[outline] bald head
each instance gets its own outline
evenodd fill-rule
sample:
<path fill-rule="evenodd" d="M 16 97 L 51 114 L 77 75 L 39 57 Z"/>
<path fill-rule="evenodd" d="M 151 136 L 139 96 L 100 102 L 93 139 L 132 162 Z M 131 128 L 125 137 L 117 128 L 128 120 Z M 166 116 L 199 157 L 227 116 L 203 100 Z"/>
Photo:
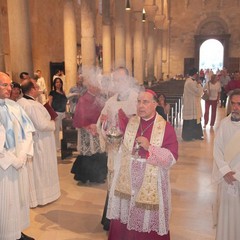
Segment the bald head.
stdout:
<path fill-rule="evenodd" d="M 0 82 L 2 78 L 9 78 L 10 79 L 9 75 L 3 72 L 0 72 Z"/>
<path fill-rule="evenodd" d="M 12 87 L 12 82 L 10 78 L 6 73 L 0 72 L 0 98 L 2 99 L 9 98 L 11 93 Z"/>

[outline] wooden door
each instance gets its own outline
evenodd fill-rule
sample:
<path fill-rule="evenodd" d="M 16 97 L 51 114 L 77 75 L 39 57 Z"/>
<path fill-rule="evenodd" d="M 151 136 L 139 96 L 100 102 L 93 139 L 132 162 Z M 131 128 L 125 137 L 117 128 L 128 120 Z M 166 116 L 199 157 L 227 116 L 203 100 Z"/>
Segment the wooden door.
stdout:
<path fill-rule="evenodd" d="M 195 67 L 194 62 L 195 64 L 195 59 L 193 58 L 184 58 L 184 76 L 187 76 L 189 72 L 189 70 Z"/>
<path fill-rule="evenodd" d="M 53 80 L 53 76 L 56 74 L 57 70 L 62 70 L 65 74 L 65 67 L 64 62 L 50 62 L 50 74 L 51 88 L 52 90 Z"/>

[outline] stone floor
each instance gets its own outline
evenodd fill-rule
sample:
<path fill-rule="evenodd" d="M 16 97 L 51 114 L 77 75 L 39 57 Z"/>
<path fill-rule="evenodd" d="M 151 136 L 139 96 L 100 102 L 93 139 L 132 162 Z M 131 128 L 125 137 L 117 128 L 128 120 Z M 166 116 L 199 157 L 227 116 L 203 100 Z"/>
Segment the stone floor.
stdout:
<path fill-rule="evenodd" d="M 179 159 L 176 165 L 171 169 L 172 199 L 172 213 L 170 231 L 171 229 L 171 240 L 214 240 L 215 232 L 212 226 L 212 205 L 214 198 L 214 189 L 211 183 L 212 155 L 212 151 L 214 135 L 221 119 L 225 114 L 224 109 L 219 108 L 217 118 L 216 126 L 213 128 L 207 127 L 204 131 L 205 140 L 201 141 L 183 142 L 180 137 L 181 133 L 181 123 L 176 129 L 179 141 Z M 106 184 L 79 185 L 74 179 L 70 171 L 74 158 L 70 158 L 63 161 L 59 159 L 59 172 L 62 196 L 58 201 L 43 207 L 38 207 L 31 210 L 31 226 L 23 232 L 39 240 L 107 240 L 107 233 L 103 231 L 100 222 L 104 203 L 106 195 Z"/>

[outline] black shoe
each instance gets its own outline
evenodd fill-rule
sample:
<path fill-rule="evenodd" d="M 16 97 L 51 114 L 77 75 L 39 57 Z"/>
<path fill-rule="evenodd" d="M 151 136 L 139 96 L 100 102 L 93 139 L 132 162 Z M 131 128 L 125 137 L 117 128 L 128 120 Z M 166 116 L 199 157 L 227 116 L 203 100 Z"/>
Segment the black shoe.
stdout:
<path fill-rule="evenodd" d="M 109 231 L 110 227 L 110 220 L 106 218 L 105 218 L 103 222 L 102 220 L 103 230 L 108 231 Z"/>
<path fill-rule="evenodd" d="M 21 238 L 17 240 L 36 240 L 34 238 L 30 237 L 23 233 L 21 233 Z"/>

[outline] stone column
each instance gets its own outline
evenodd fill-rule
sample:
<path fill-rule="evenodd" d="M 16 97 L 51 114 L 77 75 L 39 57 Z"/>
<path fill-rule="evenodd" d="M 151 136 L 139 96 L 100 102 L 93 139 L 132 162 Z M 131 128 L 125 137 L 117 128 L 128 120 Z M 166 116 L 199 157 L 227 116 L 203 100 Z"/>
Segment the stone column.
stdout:
<path fill-rule="evenodd" d="M 125 0 L 115 0 L 115 68 L 116 68 L 120 66 L 125 66 L 126 64 L 126 53 L 125 33 Z"/>
<path fill-rule="evenodd" d="M 151 6 L 145 6 L 145 8 L 148 18 L 148 25 L 147 44 L 147 81 L 149 82 L 153 82 L 154 80 L 154 54 L 155 50 L 154 46 L 155 40 L 155 34 L 154 27 L 155 29 L 154 20 L 158 7 L 154 5 Z"/>
<path fill-rule="evenodd" d="M 165 19 L 165 15 L 160 14 L 155 16 L 155 20 L 156 34 L 156 38 L 157 44 L 156 49 L 157 53 L 156 60 L 157 67 L 156 65 L 157 71 L 157 80 L 163 79 L 162 78 L 162 50 L 163 52 L 162 43 L 163 39 L 162 41 L 163 24 Z"/>
<path fill-rule="evenodd" d="M 81 46 L 82 60 L 83 72 L 85 68 L 91 68 L 96 66 L 96 58 L 95 29 L 94 25 L 95 21 L 95 1 L 83 0 L 81 0 L 81 36 L 82 34 L 81 42 Z"/>
<path fill-rule="evenodd" d="M 102 13 L 102 24 L 103 22 L 102 29 L 102 36 L 103 54 L 103 74 L 110 74 L 111 72 L 112 64 L 112 60 L 111 55 L 112 57 L 111 46 L 111 27 L 110 8 L 110 0 L 102 0 L 103 7 L 102 8 L 103 12 Z"/>
<path fill-rule="evenodd" d="M 137 11 L 139 12 L 134 12 L 135 23 L 134 38 L 134 61 L 134 76 L 136 80 L 137 80 L 139 84 L 143 84 L 144 81 L 143 76 L 144 69 L 143 66 L 143 30 L 142 15 L 142 11 Z"/>
<path fill-rule="evenodd" d="M 168 69 L 167 74 L 169 75 L 171 74 L 170 69 L 171 68 L 170 61 L 170 46 L 171 42 L 170 44 L 171 30 L 171 20 L 170 18 L 167 22 L 166 20 L 167 30 L 167 34 L 168 32 L 167 37 L 167 63 Z"/>
<path fill-rule="evenodd" d="M 24 71 L 29 72 L 30 75 L 33 75 L 33 68 L 31 42 L 31 37 L 29 17 L 29 8 L 27 0 L 7 0 L 8 12 L 8 16 L 9 30 L 11 62 L 12 77 L 14 81 L 19 81 L 19 76 L 20 72 Z"/>
<path fill-rule="evenodd" d="M 133 59 L 133 52 L 132 33 L 133 29 L 132 28 L 132 21 L 131 17 L 132 13 L 131 11 L 126 11 L 126 15 L 125 13 L 126 19 L 125 23 L 126 41 L 126 67 L 129 71 L 129 74 L 132 75 L 133 73 L 132 61 Z"/>
<path fill-rule="evenodd" d="M 168 65 L 169 66 L 168 62 L 169 56 L 168 37 L 168 30 L 164 29 L 163 31 L 162 29 L 162 72 L 164 72 L 164 74 L 163 78 L 166 79 L 167 75 L 169 75 L 169 69 Z"/>
<path fill-rule="evenodd" d="M 66 86 L 64 86 L 64 91 L 68 92 L 70 88 L 76 84 L 77 63 L 77 48 L 76 27 L 76 21 L 75 17 L 73 1 L 71 0 L 65 0 L 64 9 L 64 50 L 65 68 L 66 82 Z"/>
<path fill-rule="evenodd" d="M 136 79 L 139 84 L 143 84 L 144 80 L 143 75 L 144 77 L 143 56 L 143 26 L 142 19 L 143 1 L 141 0 L 132 0 L 131 2 L 133 6 L 134 29 L 133 46 L 134 58 L 133 56 L 134 65 L 133 63 L 134 71 L 134 78 Z"/>
<path fill-rule="evenodd" d="M 162 30 L 160 29 L 156 29 L 156 67 L 157 71 L 156 73 L 156 77 L 158 81 L 162 79 Z"/>
<path fill-rule="evenodd" d="M 148 31 L 147 48 L 147 81 L 149 82 L 153 82 L 154 80 L 154 23 L 151 21 L 149 21 L 148 24 Z"/>
<path fill-rule="evenodd" d="M 0 71 L 5 72 L 6 72 L 5 65 L 4 55 L 5 57 L 4 53 L 3 42 L 2 34 L 0 34 Z M 0 33 L 2 30 L 2 23 L 1 14 L 0 17 Z"/>

